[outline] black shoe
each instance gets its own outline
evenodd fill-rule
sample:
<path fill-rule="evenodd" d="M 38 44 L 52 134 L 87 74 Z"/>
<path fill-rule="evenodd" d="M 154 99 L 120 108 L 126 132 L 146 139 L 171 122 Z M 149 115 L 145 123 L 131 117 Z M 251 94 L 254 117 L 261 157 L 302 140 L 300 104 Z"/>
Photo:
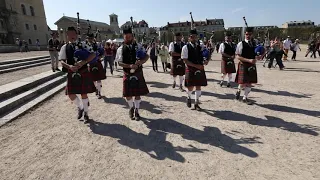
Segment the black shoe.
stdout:
<path fill-rule="evenodd" d="M 175 88 L 176 86 L 176 82 L 174 82 L 172 86 L 172 88 Z"/>
<path fill-rule="evenodd" d="M 181 92 L 185 92 L 185 90 L 184 90 L 182 85 L 181 84 L 179 88 Z"/>
<path fill-rule="evenodd" d="M 242 100 L 242 102 L 247 104 L 248 105 L 253 105 L 253 102 L 249 100 L 246 98 Z"/>
<path fill-rule="evenodd" d="M 240 98 L 240 91 L 238 91 L 237 90 L 236 97 L 235 96 L 236 100 L 239 100 Z"/>
<path fill-rule="evenodd" d="M 196 105 L 195 103 L 193 110 L 201 111 L 201 109 L 198 103 Z"/>
<path fill-rule="evenodd" d="M 231 87 L 230 83 L 227 83 L 227 86 L 228 88 Z"/>
<path fill-rule="evenodd" d="M 88 108 L 90 106 L 90 102 L 88 100 Z"/>
<path fill-rule="evenodd" d="M 136 121 L 140 121 L 141 118 L 139 114 L 138 109 L 135 109 L 135 119 Z"/>
<path fill-rule="evenodd" d="M 52 69 L 53 72 L 55 72 L 55 69 Z"/>
<path fill-rule="evenodd" d="M 134 108 L 132 107 L 129 111 L 129 116 L 131 120 L 134 120 Z"/>
<path fill-rule="evenodd" d="M 219 83 L 221 88 L 223 85 L 223 81 L 222 81 Z"/>
<path fill-rule="evenodd" d="M 84 113 L 84 123 L 88 123 L 90 119 L 89 118 L 88 113 Z"/>
<path fill-rule="evenodd" d="M 191 108 L 191 98 L 188 98 L 187 101 L 187 107 Z"/>
<path fill-rule="evenodd" d="M 98 90 L 95 91 L 96 96 L 98 96 Z"/>
<path fill-rule="evenodd" d="M 62 71 L 58 68 L 54 69 L 57 71 Z"/>
<path fill-rule="evenodd" d="M 84 109 L 82 109 L 78 108 L 78 117 L 77 117 L 79 121 L 82 117 L 84 112 Z"/>
<path fill-rule="evenodd" d="M 98 95 L 98 99 L 101 99 L 102 97 L 100 92 L 99 91 L 97 97 Z"/>

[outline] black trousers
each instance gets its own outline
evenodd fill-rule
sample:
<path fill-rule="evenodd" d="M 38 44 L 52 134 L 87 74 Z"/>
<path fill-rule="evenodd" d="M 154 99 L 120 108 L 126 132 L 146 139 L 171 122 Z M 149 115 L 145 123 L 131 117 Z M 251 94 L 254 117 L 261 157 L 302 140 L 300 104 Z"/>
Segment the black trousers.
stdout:
<path fill-rule="evenodd" d="M 167 63 L 166 62 L 162 62 L 163 71 L 166 72 L 167 70 Z"/>
<path fill-rule="evenodd" d="M 152 57 L 154 58 L 151 58 L 153 69 L 154 71 L 158 71 L 158 67 L 157 60 L 159 58 L 156 57 Z"/>
<path fill-rule="evenodd" d="M 293 53 L 291 60 L 295 60 L 296 58 L 296 51 L 292 51 Z"/>
<path fill-rule="evenodd" d="M 273 64 L 274 59 L 276 59 L 277 64 L 278 64 L 280 69 L 282 69 L 284 66 L 282 62 L 282 55 L 276 54 L 272 56 L 271 55 L 270 60 L 268 66 L 268 68 L 271 68 Z"/>

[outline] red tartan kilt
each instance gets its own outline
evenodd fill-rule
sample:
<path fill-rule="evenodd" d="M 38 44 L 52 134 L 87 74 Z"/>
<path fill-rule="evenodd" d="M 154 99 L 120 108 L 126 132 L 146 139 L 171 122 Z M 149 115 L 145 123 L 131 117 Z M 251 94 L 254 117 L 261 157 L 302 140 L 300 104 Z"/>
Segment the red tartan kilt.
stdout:
<path fill-rule="evenodd" d="M 185 75 L 185 71 L 186 67 L 184 61 L 181 59 L 180 61 L 176 60 L 172 60 L 172 64 L 170 74 L 172 75 L 176 75 L 181 76 Z"/>
<path fill-rule="evenodd" d="M 66 95 L 73 94 L 86 94 L 95 92 L 96 90 L 95 86 L 93 82 L 92 75 L 87 69 L 85 69 L 80 71 L 81 78 L 82 79 L 75 83 L 72 78 L 73 72 L 69 70 L 68 72 L 67 79 L 67 85 L 65 91 L 66 89 Z"/>
<path fill-rule="evenodd" d="M 204 70 L 201 70 L 201 76 L 202 77 L 198 78 L 195 76 L 195 72 L 199 70 L 193 67 L 187 66 L 186 70 L 185 81 L 185 85 L 186 87 L 195 86 L 207 86 L 207 80 L 206 75 Z"/>
<path fill-rule="evenodd" d="M 140 96 L 146 95 L 150 92 L 149 91 L 144 78 L 142 69 L 139 71 L 129 75 L 130 74 L 125 73 L 123 77 L 123 97 L 127 97 Z M 138 79 L 138 83 L 137 88 L 135 88 L 129 87 L 129 80 L 131 76 L 136 76 Z"/>
<path fill-rule="evenodd" d="M 106 79 L 106 73 L 102 65 L 101 61 L 98 61 L 93 64 L 90 64 L 90 70 L 92 74 L 93 81 L 97 81 Z M 96 67 L 98 68 L 98 72 L 96 72 L 96 73 L 92 71 L 92 67 L 93 68 Z"/>
<path fill-rule="evenodd" d="M 248 68 L 252 66 L 255 68 L 256 68 L 256 65 L 248 64 L 249 63 L 244 64 L 240 62 L 239 61 L 237 73 L 236 75 L 235 82 L 239 84 L 252 84 L 257 83 L 257 70 L 253 71 L 254 72 L 250 72 L 249 73 Z"/>
<path fill-rule="evenodd" d="M 221 73 L 226 74 L 232 73 L 236 73 L 236 70 L 234 62 L 235 61 L 231 60 L 228 61 L 227 58 L 222 58 L 221 65 Z M 233 62 L 232 66 L 231 64 L 227 65 L 227 63 L 230 61 L 231 61 Z"/>

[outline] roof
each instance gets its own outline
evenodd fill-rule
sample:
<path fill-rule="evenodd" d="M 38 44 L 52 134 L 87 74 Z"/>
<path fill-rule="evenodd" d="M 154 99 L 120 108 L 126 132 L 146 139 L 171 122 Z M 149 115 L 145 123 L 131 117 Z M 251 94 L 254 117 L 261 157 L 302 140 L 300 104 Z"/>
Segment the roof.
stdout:
<path fill-rule="evenodd" d="M 310 20 L 306 21 L 302 20 L 303 21 L 291 21 L 287 22 L 288 24 L 299 23 L 312 23 L 314 22 Z"/>
<path fill-rule="evenodd" d="M 59 21 L 64 20 L 62 19 L 67 19 L 76 23 L 77 22 L 77 18 L 65 16 L 62 16 L 59 20 L 55 22 L 55 25 L 57 25 Z M 93 21 L 89 20 L 91 25 L 96 26 L 109 26 L 109 25 L 103 22 L 101 22 Z M 83 19 L 79 19 L 80 21 L 80 23 L 87 23 L 87 20 Z"/>
<path fill-rule="evenodd" d="M 119 16 L 113 13 L 108 16 Z"/>
<path fill-rule="evenodd" d="M 145 21 L 143 20 L 139 22 L 139 23 L 135 21 L 133 23 L 134 28 L 139 28 L 140 25 L 147 25 L 148 28 L 148 23 Z M 125 27 L 131 27 L 132 23 L 131 25 L 131 21 L 129 21 L 125 22 L 123 25 L 122 24 L 120 28 L 123 29 Z"/>

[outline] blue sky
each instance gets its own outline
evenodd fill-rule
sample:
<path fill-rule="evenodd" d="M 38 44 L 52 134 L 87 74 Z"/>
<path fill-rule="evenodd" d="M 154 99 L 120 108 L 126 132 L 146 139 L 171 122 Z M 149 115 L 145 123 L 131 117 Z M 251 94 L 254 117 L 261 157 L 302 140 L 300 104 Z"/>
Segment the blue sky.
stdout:
<path fill-rule="evenodd" d="M 223 18 L 225 22 L 225 27 L 240 26 L 244 25 L 242 17 L 246 16 L 248 24 L 253 26 L 260 25 L 274 25 L 281 26 L 284 22 L 298 20 L 313 20 L 316 24 L 320 24 L 320 0 L 259 0 L 228 0 L 223 2 L 215 0 L 204 0 L 200 1 L 190 0 L 180 1 L 182 0 L 138 0 L 92 0 L 88 1 L 82 0 L 43 0 L 48 24 L 52 29 L 56 29 L 55 22 L 64 15 L 69 16 L 76 17 L 76 13 L 80 12 L 80 18 L 87 19 L 109 23 L 109 14 L 116 13 L 119 17 L 119 23 L 120 25 L 129 20 L 131 15 L 135 21 L 143 19 L 147 21 L 150 26 L 160 27 L 165 25 L 169 22 L 173 22 L 190 20 L 189 11 L 193 13 L 194 20 L 199 20 L 219 18 Z M 91 6 L 81 2 L 93 2 Z M 265 4 L 262 2 L 268 2 Z"/>

